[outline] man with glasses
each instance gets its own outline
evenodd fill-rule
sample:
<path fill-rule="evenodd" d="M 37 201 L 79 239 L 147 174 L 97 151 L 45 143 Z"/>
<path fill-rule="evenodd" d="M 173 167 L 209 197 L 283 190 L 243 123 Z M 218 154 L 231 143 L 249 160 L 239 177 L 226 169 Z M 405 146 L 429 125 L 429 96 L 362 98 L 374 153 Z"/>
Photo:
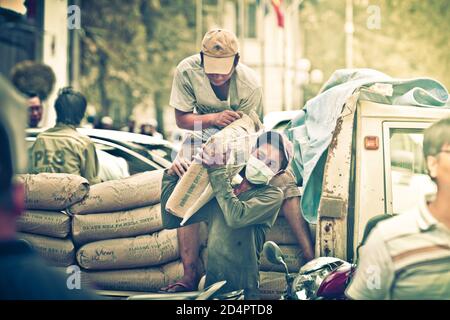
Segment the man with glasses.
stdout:
<path fill-rule="evenodd" d="M 450 299 L 450 117 L 435 123 L 424 132 L 423 150 L 430 178 L 437 184 L 437 194 L 424 196 L 419 206 L 413 210 L 381 222 L 371 231 L 367 241 L 361 248 L 360 262 L 355 275 L 347 291 L 347 296 L 353 299 L 421 299 Z"/>

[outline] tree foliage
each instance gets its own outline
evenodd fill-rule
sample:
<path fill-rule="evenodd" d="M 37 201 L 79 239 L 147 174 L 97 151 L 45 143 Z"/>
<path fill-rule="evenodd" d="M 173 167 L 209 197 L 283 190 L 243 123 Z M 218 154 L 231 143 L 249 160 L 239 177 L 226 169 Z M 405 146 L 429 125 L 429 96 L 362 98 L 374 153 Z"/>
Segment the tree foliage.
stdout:
<path fill-rule="evenodd" d="M 157 100 L 154 105 L 161 109 L 163 102 L 161 98 L 166 96 L 172 82 L 172 72 L 179 61 L 184 57 L 193 53 L 195 46 L 195 8 L 193 0 L 131 0 L 127 1 L 113 0 L 84 0 L 81 7 L 83 32 L 82 41 L 82 66 L 81 70 L 82 78 L 81 86 L 88 96 L 90 102 L 97 106 L 101 115 L 111 115 L 116 121 L 125 122 L 133 107 L 148 96 L 155 96 Z"/>
<path fill-rule="evenodd" d="M 431 1 L 415 0 L 353 0 L 354 31 L 353 42 L 353 66 L 360 68 L 371 68 L 379 70 L 393 77 L 406 78 L 421 76 L 426 76 L 434 78 L 442 82 L 446 87 L 450 89 L 450 0 L 435 0 Z M 324 79 L 328 78 L 334 70 L 345 67 L 345 10 L 346 0 L 320 0 L 315 3 L 306 2 L 300 13 L 300 22 L 304 31 L 302 35 L 305 56 L 312 61 L 312 68 L 321 69 L 324 73 Z M 370 26 L 369 19 L 373 18 L 374 8 L 379 11 L 380 24 L 376 27 Z M 308 97 L 317 93 L 316 87 Z"/>

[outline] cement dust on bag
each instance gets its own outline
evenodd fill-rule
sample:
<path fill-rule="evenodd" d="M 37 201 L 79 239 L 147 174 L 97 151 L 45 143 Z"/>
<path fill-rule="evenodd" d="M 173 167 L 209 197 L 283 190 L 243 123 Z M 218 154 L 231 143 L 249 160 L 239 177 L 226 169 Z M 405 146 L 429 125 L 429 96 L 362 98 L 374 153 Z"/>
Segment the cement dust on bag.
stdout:
<path fill-rule="evenodd" d="M 18 218 L 17 223 L 17 227 L 18 231 L 30 233 L 40 235 L 58 238 L 65 238 L 69 235 L 71 227 L 71 223 L 70 216 L 61 212 L 48 211 L 38 210 L 27 210 Z"/>
<path fill-rule="evenodd" d="M 80 245 L 89 242 L 109 239 L 130 237 L 135 236 L 149 234 L 163 229 L 163 224 L 161 214 L 160 203 L 154 205 L 128 210 L 106 213 L 84 214 L 78 214 L 73 216 L 72 227 L 72 235 L 74 242 Z"/>
<path fill-rule="evenodd" d="M 164 170 L 155 170 L 141 173 L 122 179 L 108 181 L 91 186 L 89 193 L 82 201 L 74 204 L 67 210 L 72 214 L 104 213 L 131 209 L 155 204 L 160 201 L 161 187 L 161 183 Z"/>
<path fill-rule="evenodd" d="M 77 175 L 60 173 L 41 173 L 37 174 L 23 174 L 15 176 L 17 181 L 25 186 L 25 205 L 27 209 L 46 210 L 55 210 L 57 211 L 64 210 L 68 207 L 82 200 L 88 194 L 90 186 L 86 179 Z"/>
<path fill-rule="evenodd" d="M 161 265 L 175 260 L 179 258 L 178 238 L 176 230 L 164 230 L 149 235 L 127 238 L 112 239 L 93 242 L 86 244 L 79 249 L 77 253 L 77 261 L 82 268 L 90 270 L 125 269 Z"/>

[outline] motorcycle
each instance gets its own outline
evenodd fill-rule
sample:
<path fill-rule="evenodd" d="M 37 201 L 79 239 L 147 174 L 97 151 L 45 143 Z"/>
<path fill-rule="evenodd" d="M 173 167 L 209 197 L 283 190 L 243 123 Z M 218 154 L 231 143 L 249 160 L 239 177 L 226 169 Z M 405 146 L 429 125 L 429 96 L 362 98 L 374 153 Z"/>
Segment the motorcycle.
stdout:
<path fill-rule="evenodd" d="M 289 273 L 282 251 L 275 242 L 269 241 L 264 244 L 263 251 L 268 260 L 274 264 L 283 265 L 286 273 L 286 293 L 280 298 L 283 300 L 297 300 L 346 299 L 345 295 L 345 291 L 354 273 L 356 266 L 338 258 L 332 257 L 320 257 L 312 260 L 300 268 L 299 272 L 296 274 Z"/>

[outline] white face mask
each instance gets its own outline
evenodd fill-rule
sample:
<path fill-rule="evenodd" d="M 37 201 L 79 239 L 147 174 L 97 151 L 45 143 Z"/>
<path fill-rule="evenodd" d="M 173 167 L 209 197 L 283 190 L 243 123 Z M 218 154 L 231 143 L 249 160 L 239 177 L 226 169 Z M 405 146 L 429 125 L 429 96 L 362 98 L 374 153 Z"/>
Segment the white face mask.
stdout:
<path fill-rule="evenodd" d="M 267 185 L 271 179 L 275 176 L 275 173 L 263 162 L 254 156 L 250 155 L 247 163 L 245 173 L 247 180 L 253 184 L 262 184 Z"/>

